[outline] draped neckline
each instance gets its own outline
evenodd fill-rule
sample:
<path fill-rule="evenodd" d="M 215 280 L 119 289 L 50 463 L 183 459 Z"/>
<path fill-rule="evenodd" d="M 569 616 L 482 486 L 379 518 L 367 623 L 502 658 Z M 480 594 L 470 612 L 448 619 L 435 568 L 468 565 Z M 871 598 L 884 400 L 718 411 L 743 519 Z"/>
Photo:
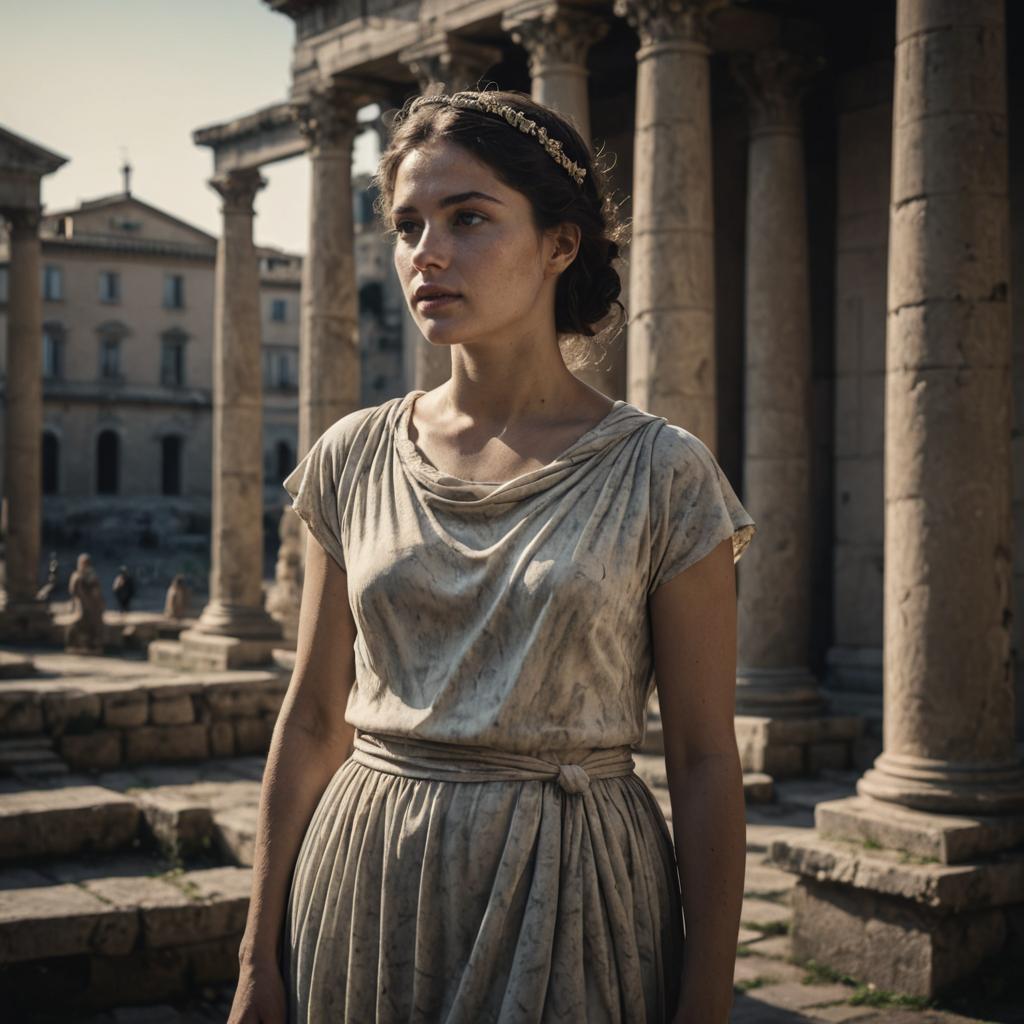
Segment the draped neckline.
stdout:
<path fill-rule="evenodd" d="M 395 445 L 403 467 L 424 489 L 443 501 L 457 502 L 462 506 L 501 504 L 521 500 L 558 483 L 582 463 L 586 463 L 613 444 L 654 420 L 663 420 L 643 411 L 625 400 L 618 399 L 602 419 L 582 434 L 546 465 L 521 473 L 506 481 L 477 481 L 464 479 L 441 471 L 431 463 L 409 436 L 409 425 L 414 399 L 427 392 L 415 389 L 395 401 L 393 428 Z"/>

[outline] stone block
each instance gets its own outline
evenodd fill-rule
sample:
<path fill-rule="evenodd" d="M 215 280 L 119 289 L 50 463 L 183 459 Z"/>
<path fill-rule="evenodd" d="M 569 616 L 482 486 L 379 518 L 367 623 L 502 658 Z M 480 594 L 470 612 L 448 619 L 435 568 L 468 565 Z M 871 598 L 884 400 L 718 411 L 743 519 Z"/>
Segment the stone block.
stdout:
<path fill-rule="evenodd" d="M 110 906 L 78 885 L 63 884 L 5 891 L 0 902 L 0 964 L 93 952 L 111 955 L 123 955 L 133 948 L 138 935 L 139 923 L 135 910 Z"/>
<path fill-rule="evenodd" d="M 103 714 L 102 702 L 98 694 L 76 691 L 63 691 L 54 693 L 42 694 L 42 704 L 46 730 L 49 735 L 58 736 L 67 733 L 83 733 L 90 732 L 100 727 Z"/>
<path fill-rule="evenodd" d="M 38 733 L 44 731 L 44 717 L 40 697 L 37 692 L 21 690 L 10 690 L 5 687 L 0 693 L 0 735 L 9 735 L 29 733 Z"/>
<path fill-rule="evenodd" d="M 850 747 L 848 742 L 842 741 L 828 741 L 809 744 L 806 753 L 806 766 L 808 774 L 816 776 L 824 769 L 840 770 L 848 767 L 850 759 Z"/>
<path fill-rule="evenodd" d="M 61 756 L 74 768 L 95 769 L 105 769 L 120 766 L 122 759 L 122 734 L 120 730 L 112 729 L 105 729 L 79 735 L 75 734 L 66 734 L 59 738 L 59 748 Z"/>
<path fill-rule="evenodd" d="M 746 804 L 761 803 L 771 803 L 774 799 L 774 782 L 771 776 L 765 773 L 755 772 L 743 772 L 743 783 Z"/>
<path fill-rule="evenodd" d="M 204 919 L 204 938 L 211 938 L 239 934 L 244 931 L 252 886 L 252 870 L 247 866 L 229 866 L 189 871 L 175 877 L 174 882 L 194 900 L 201 901 L 209 911 Z"/>
<path fill-rule="evenodd" d="M 147 761 L 166 761 L 199 760 L 209 756 L 207 727 L 199 723 L 183 725 L 147 726 L 127 731 L 124 740 L 125 744 L 124 759 L 126 763 L 137 763 Z"/>
<path fill-rule="evenodd" d="M 209 843 L 212 831 L 212 821 L 209 808 L 191 801 L 177 792 L 167 792 L 158 788 L 150 790 L 139 790 L 132 794 L 151 834 L 168 857 L 175 858 L 200 852 Z"/>
<path fill-rule="evenodd" d="M 103 714 L 104 724 L 109 728 L 131 729 L 145 724 L 149 716 L 148 695 L 144 688 L 133 688 L 122 692 L 107 692 L 103 698 Z"/>
<path fill-rule="evenodd" d="M 132 800 L 98 786 L 85 785 L 33 790 L 0 796 L 0 859 L 22 859 L 112 850 L 128 844 L 136 836 L 140 813 Z"/>
<path fill-rule="evenodd" d="M 188 955 L 182 948 L 142 948 L 121 957 L 93 957 L 90 962 L 90 985 L 88 995 L 88 1006 L 95 1009 L 114 1005 L 139 1004 L 180 997 L 188 988 Z"/>
<path fill-rule="evenodd" d="M 151 699 L 150 710 L 150 721 L 155 725 L 174 725 L 191 723 L 195 721 L 195 714 L 192 699 L 188 694 L 178 694 L 165 697 L 154 692 Z"/>
<path fill-rule="evenodd" d="M 244 866 L 251 866 L 254 858 L 254 844 L 258 812 L 258 806 L 250 805 L 219 810 L 213 816 L 214 833 L 219 847 L 223 855 L 233 863 Z"/>
<path fill-rule="evenodd" d="M 280 639 L 254 640 L 200 633 L 195 630 L 187 630 L 181 633 L 178 641 L 181 649 L 179 667 L 191 671 L 239 669 L 272 663 L 273 650 L 280 644 Z"/>
<path fill-rule="evenodd" d="M 36 675 L 36 668 L 31 657 L 20 655 L 10 651 L 0 651 L 0 680 L 19 679 Z"/>
<path fill-rule="evenodd" d="M 235 737 L 236 754 L 265 754 L 269 748 L 269 744 L 273 730 L 273 723 L 264 718 L 240 718 L 233 722 Z"/>
<path fill-rule="evenodd" d="M 950 914 L 938 912 L 919 904 L 870 891 L 802 878 L 793 891 L 793 958 L 799 962 L 810 959 L 877 987 L 930 999 L 974 971 L 984 958 L 999 951 L 1005 943 L 1007 930 L 1004 913 L 996 908 Z"/>
<path fill-rule="evenodd" d="M 232 721 L 211 721 L 208 726 L 209 747 L 210 757 L 232 757 L 235 753 L 235 735 Z"/>
<path fill-rule="evenodd" d="M 764 771 L 775 778 L 793 777 L 804 773 L 804 747 L 798 744 L 772 744 L 764 748 L 762 758 Z"/>
<path fill-rule="evenodd" d="M 205 985 L 236 981 L 239 973 L 238 953 L 242 937 L 242 932 L 209 942 L 190 945 L 185 952 L 189 959 L 191 977 L 194 985 Z"/>
<path fill-rule="evenodd" d="M 182 667 L 183 652 L 180 644 L 177 640 L 165 639 L 151 641 L 147 649 L 147 657 L 150 664 L 154 666 L 178 670 Z"/>
<path fill-rule="evenodd" d="M 252 718 L 261 715 L 262 695 L 259 684 L 247 684 L 227 685 L 222 684 L 207 686 L 203 693 L 203 699 L 214 719 Z"/>
<path fill-rule="evenodd" d="M 944 864 L 964 863 L 986 854 L 1024 844 L 1024 815 L 984 816 L 940 814 L 915 810 L 861 796 L 852 796 L 817 804 L 815 812 L 816 830 L 820 838 L 875 844 L 887 849 L 903 851 L 915 857 L 933 859 Z"/>

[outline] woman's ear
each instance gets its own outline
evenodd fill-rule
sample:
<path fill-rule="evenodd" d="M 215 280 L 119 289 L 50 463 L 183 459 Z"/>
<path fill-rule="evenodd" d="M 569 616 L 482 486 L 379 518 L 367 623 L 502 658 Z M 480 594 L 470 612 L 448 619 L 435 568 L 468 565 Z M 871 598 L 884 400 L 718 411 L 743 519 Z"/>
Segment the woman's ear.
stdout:
<path fill-rule="evenodd" d="M 575 259 L 578 253 L 581 240 L 581 231 L 579 225 L 571 222 L 564 222 L 556 227 L 548 230 L 545 239 L 548 271 L 556 275 L 562 273 Z"/>

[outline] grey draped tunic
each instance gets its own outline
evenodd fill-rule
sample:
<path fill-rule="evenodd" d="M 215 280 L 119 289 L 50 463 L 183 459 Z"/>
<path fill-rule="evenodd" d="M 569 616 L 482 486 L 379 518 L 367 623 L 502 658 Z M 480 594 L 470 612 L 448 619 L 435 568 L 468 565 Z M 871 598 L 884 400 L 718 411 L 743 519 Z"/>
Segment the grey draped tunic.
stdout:
<path fill-rule="evenodd" d="M 356 730 L 356 750 L 331 779 L 313 814 L 295 862 L 285 921 L 282 961 L 292 1022 L 663 1022 L 676 1005 L 684 931 L 677 873 L 669 830 L 653 795 L 632 769 L 630 750 L 643 741 L 646 704 L 654 685 L 648 596 L 730 536 L 735 561 L 756 529 L 708 447 L 687 431 L 620 399 L 604 418 L 547 465 L 500 483 L 467 481 L 439 472 L 408 437 L 408 419 L 415 392 L 342 417 L 323 434 L 284 483 L 309 531 L 345 571 L 355 626 L 355 676 L 344 717 Z"/>

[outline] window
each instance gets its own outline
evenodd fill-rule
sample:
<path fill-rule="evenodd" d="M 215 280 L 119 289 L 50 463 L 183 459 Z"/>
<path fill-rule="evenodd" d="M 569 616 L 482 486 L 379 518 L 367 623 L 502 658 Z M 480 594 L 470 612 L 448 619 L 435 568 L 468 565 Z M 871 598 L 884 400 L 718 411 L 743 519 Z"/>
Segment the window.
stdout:
<path fill-rule="evenodd" d="M 63 281 L 62 268 L 54 265 L 45 265 L 43 273 L 43 297 L 45 301 L 61 301 L 63 297 Z"/>
<path fill-rule="evenodd" d="M 106 303 L 118 303 L 121 297 L 120 280 L 120 276 L 119 272 L 113 271 L 101 271 L 99 276 L 100 290 L 100 301 Z"/>
<path fill-rule="evenodd" d="M 6 266 L 0 268 L 0 304 L 5 304 L 8 300 L 8 270 Z"/>
<path fill-rule="evenodd" d="M 185 351 L 187 336 L 183 332 L 173 331 L 165 333 L 162 337 L 160 376 L 161 385 L 165 387 L 185 387 L 186 374 L 185 369 Z"/>
<path fill-rule="evenodd" d="M 263 380 L 264 388 L 268 390 L 286 391 L 297 389 L 297 355 L 296 350 L 288 348 L 266 348 L 263 354 L 264 376 Z"/>
<path fill-rule="evenodd" d="M 120 353 L 121 343 L 119 338 L 111 337 L 103 337 L 100 344 L 100 377 L 105 381 L 120 380 L 121 375 L 120 368 Z"/>
<path fill-rule="evenodd" d="M 49 430 L 43 432 L 42 443 L 42 490 L 44 495 L 56 495 L 59 491 L 59 440 L 56 434 Z"/>
<path fill-rule="evenodd" d="M 43 329 L 43 376 L 45 380 L 62 380 L 64 376 L 64 356 L 65 332 L 62 325 L 53 323 L 45 323 Z"/>
<path fill-rule="evenodd" d="M 97 494 L 117 494 L 119 489 L 119 436 L 115 431 L 107 429 L 101 432 L 97 439 L 97 477 Z"/>
<path fill-rule="evenodd" d="M 164 293 L 163 304 L 165 308 L 176 309 L 184 308 L 185 302 L 185 280 L 183 275 L 177 274 L 166 274 L 164 280 Z"/>
<path fill-rule="evenodd" d="M 181 495 L 181 470 L 182 438 L 177 435 L 166 435 L 161 440 L 161 463 L 162 495 Z"/>
<path fill-rule="evenodd" d="M 287 300 L 283 298 L 276 298 L 271 301 L 271 320 L 274 322 L 283 323 L 287 321 Z"/>

